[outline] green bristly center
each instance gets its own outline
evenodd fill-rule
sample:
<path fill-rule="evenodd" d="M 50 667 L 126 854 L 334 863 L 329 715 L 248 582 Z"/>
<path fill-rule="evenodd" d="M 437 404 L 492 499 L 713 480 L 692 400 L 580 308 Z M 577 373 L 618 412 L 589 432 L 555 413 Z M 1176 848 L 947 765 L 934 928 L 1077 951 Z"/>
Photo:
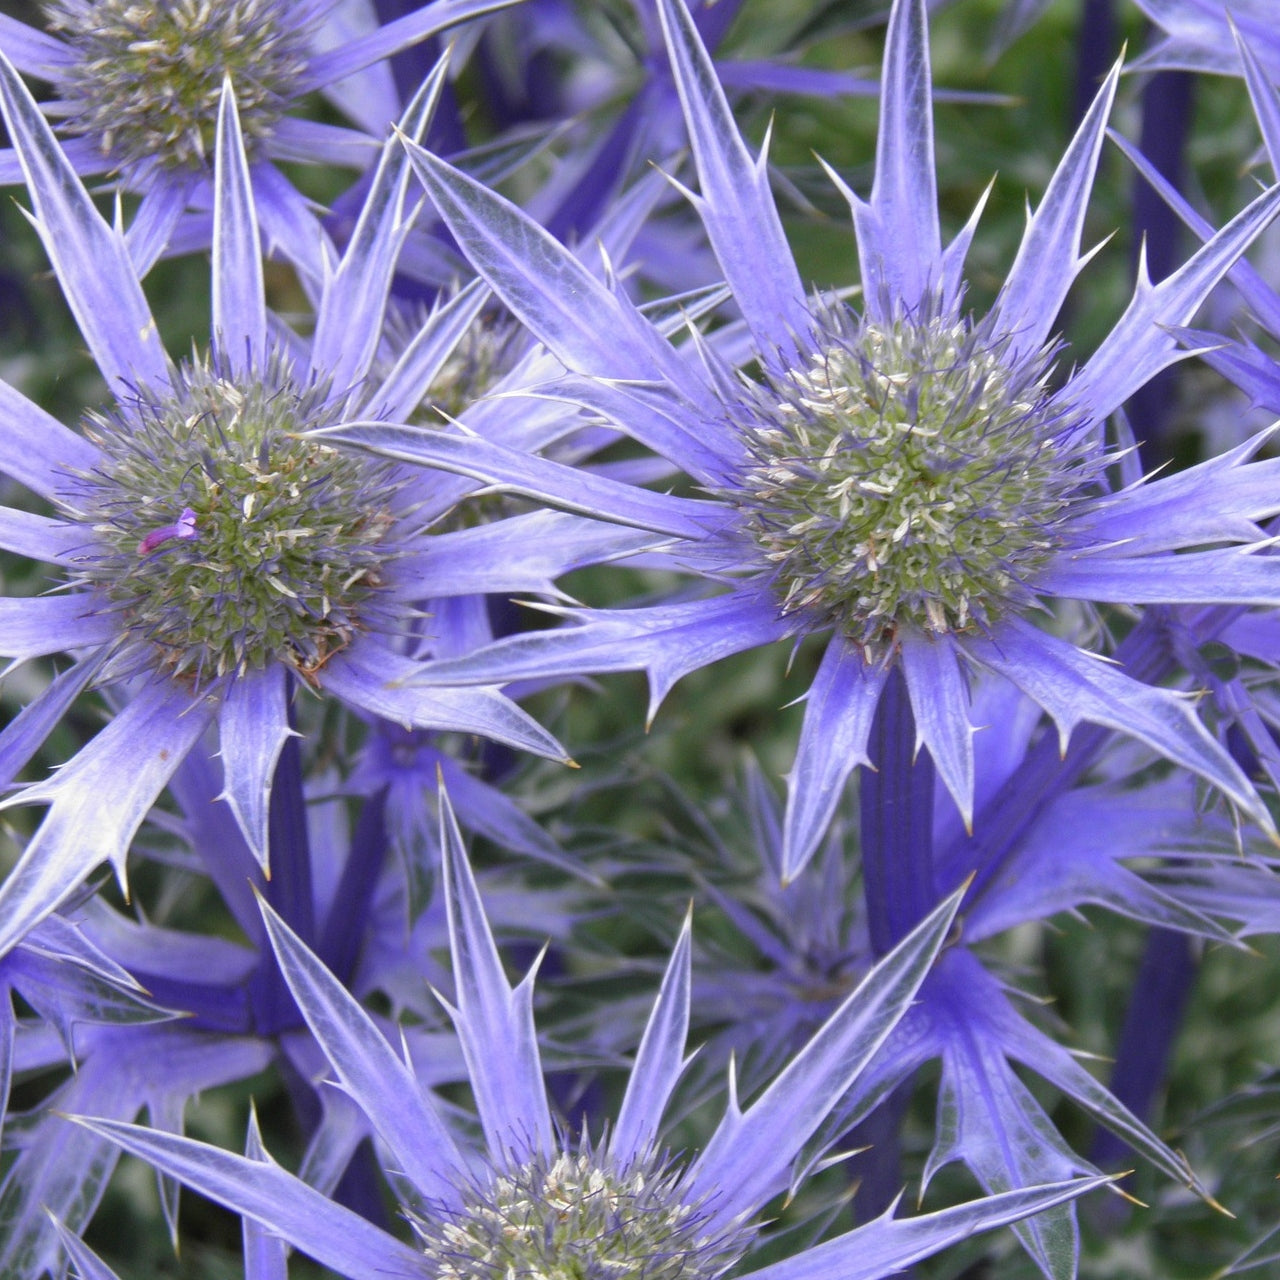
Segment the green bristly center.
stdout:
<path fill-rule="evenodd" d="M 224 76 L 231 76 L 245 140 L 251 150 L 271 134 L 307 66 L 306 30 L 288 20 L 287 9 L 277 0 L 165 0 L 153 4 L 130 0 L 56 0 L 45 7 L 49 28 L 63 37 L 79 55 L 57 84 L 62 95 L 77 110 L 62 123 L 64 131 L 97 139 L 100 150 L 126 169 L 148 163 L 184 170 L 202 169 L 212 148 Z"/>
<path fill-rule="evenodd" d="M 463 1205 L 442 1220 L 417 1223 L 433 1280 L 656 1280 L 712 1280 L 726 1271 L 746 1247 L 743 1233 L 708 1240 L 703 1216 L 675 1193 L 676 1176 L 641 1164 L 621 1174 L 602 1167 L 593 1153 L 563 1154 L 551 1162 L 536 1161 L 497 1177 L 488 1188 L 468 1188 Z"/>
<path fill-rule="evenodd" d="M 300 388 L 275 364 L 263 377 L 231 378 L 200 362 L 178 370 L 173 391 L 160 397 L 141 396 L 116 417 L 92 416 L 86 430 L 110 460 L 90 477 L 75 504 L 75 516 L 92 527 L 94 551 L 83 558 L 79 579 L 102 593 L 122 619 L 131 651 L 171 674 L 203 682 L 281 662 L 309 680 L 377 614 L 376 594 L 383 581 L 394 489 L 385 467 L 297 434 L 332 422 L 321 387 Z"/>
<path fill-rule="evenodd" d="M 738 488 L 723 495 L 742 510 L 747 532 L 767 566 L 764 574 L 783 611 L 815 627 L 832 625 L 873 654 L 891 651 L 902 628 L 939 634 L 986 626 L 1031 598 L 1026 584 L 1059 546 L 1057 527 L 1082 481 L 1073 421 L 1045 388 L 1050 370 L 1047 353 L 1011 369 L 1003 349 L 970 324 L 923 316 L 883 325 L 860 321 L 845 308 L 823 314 L 824 340 L 806 366 L 751 390 L 746 435 L 751 457 Z"/>

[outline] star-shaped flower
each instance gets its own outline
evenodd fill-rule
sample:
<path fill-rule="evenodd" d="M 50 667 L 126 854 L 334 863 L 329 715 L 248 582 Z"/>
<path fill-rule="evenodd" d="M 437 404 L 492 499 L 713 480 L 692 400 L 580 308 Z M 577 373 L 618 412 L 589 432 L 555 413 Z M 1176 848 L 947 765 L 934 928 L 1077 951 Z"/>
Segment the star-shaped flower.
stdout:
<path fill-rule="evenodd" d="M 79 1121 L 345 1275 L 485 1280 L 523 1274 L 571 1274 L 597 1280 L 620 1275 L 716 1280 L 749 1253 L 760 1231 L 755 1219 L 770 1198 L 797 1185 L 814 1165 L 800 1153 L 830 1111 L 850 1090 L 909 1006 L 951 929 L 960 895 L 953 895 L 870 974 L 744 1111 L 732 1090 L 726 1111 L 701 1151 L 686 1161 L 667 1154 L 659 1143 L 662 1116 L 684 1068 L 690 992 L 690 935 L 687 923 L 675 947 L 635 1060 L 620 1109 L 608 1133 L 568 1141 L 555 1124 L 544 1083 L 532 1011 L 533 973 L 512 988 L 507 981 L 451 813 L 444 813 L 441 838 L 456 996 L 450 1011 L 462 1043 L 484 1141 L 461 1143 L 434 1100 L 363 1010 L 279 918 L 266 911 L 267 929 L 297 1004 L 324 1050 L 337 1082 L 367 1116 L 387 1157 L 387 1168 L 417 1240 L 412 1249 L 270 1162 L 236 1155 L 180 1137 L 110 1120 Z M 806 1280 L 838 1274 L 850 1280 L 883 1278 L 967 1235 L 1072 1199 L 1103 1179 L 1070 1179 L 908 1219 L 884 1217 L 787 1258 L 744 1273 L 756 1280 Z"/>
<path fill-rule="evenodd" d="M 965 312 L 963 266 L 977 214 L 949 246 L 942 245 L 935 187 L 926 14 L 923 0 L 896 0 L 890 20 L 874 185 L 866 201 L 831 173 L 852 208 L 862 279 L 861 311 L 839 297 L 806 296 L 768 187 L 765 160 L 749 154 L 682 0 L 659 0 L 702 192 L 691 193 L 750 335 L 730 348 L 713 335 L 681 353 L 660 337 L 620 290 L 600 284 L 533 222 L 480 184 L 407 142 L 417 172 L 475 267 L 567 368 L 559 392 L 602 413 L 691 476 L 708 496 L 700 501 L 637 490 L 587 493 L 575 473 L 530 460 L 525 491 L 576 511 L 672 532 L 685 521 L 695 532 L 671 538 L 665 563 L 725 586 L 719 594 L 627 609 L 571 609 L 572 625 L 513 637 L 424 673 L 436 685 L 643 668 L 649 675 L 654 707 L 679 677 L 720 657 L 786 637 L 826 636 L 790 780 L 783 876 L 793 875 L 813 853 L 853 768 L 868 761 L 868 735 L 891 669 L 903 671 L 919 735 L 966 822 L 973 816 L 972 672 L 986 670 L 1010 680 L 1053 717 L 1063 743 L 1081 721 L 1116 728 L 1206 778 L 1269 830 L 1272 821 L 1239 767 L 1203 728 L 1186 696 L 1145 683 L 1034 619 L 1056 600 L 1103 604 L 1274 604 L 1280 601 L 1280 570 L 1256 522 L 1280 511 L 1279 462 L 1253 460 L 1252 446 L 1163 479 L 1134 474 L 1134 459 L 1107 445 L 1107 418 L 1154 374 L 1187 354 L 1173 335 L 1280 208 L 1280 191 L 1266 192 L 1158 286 L 1141 273 L 1126 311 L 1083 366 L 1063 371 L 1052 325 L 1088 254 L 1079 252 L 1085 210 L 1120 69 L 1113 69 L 1053 176 L 989 314 Z M 371 425 L 328 433 L 398 459 L 427 461 L 500 485 L 513 468 L 484 443 Z"/>

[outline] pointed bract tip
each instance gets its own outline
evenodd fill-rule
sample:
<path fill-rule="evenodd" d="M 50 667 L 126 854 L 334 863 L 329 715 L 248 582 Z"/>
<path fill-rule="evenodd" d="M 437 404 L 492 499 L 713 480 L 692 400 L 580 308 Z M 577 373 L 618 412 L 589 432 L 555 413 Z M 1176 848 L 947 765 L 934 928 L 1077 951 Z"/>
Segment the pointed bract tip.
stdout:
<path fill-rule="evenodd" d="M 1237 1216 L 1218 1201 L 1211 1195 L 1207 1193 L 1200 1193 L 1200 1197 L 1204 1203 L 1217 1212 L 1235 1221 Z"/>
<path fill-rule="evenodd" d="M 1115 1172 L 1112 1176 L 1111 1174 L 1106 1188 L 1138 1208 L 1146 1209 L 1150 1208 L 1149 1204 L 1124 1189 L 1117 1184 L 1119 1179 L 1131 1176 L 1136 1172 L 1132 1169 Z"/>

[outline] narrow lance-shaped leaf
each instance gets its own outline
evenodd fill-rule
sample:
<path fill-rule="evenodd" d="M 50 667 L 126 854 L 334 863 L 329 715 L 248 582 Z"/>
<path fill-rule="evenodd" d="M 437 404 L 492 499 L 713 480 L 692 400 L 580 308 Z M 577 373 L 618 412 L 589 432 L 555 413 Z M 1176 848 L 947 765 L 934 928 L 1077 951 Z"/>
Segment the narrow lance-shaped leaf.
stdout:
<path fill-rule="evenodd" d="M 74 1122 L 181 1180 L 185 1185 L 267 1228 L 319 1262 L 351 1280 L 375 1276 L 382 1280 L 422 1280 L 422 1256 L 353 1212 L 332 1201 L 275 1164 L 236 1155 L 193 1140 L 126 1123 L 76 1116 Z"/>
<path fill-rule="evenodd" d="M 792 880 L 806 867 L 830 822 L 851 772 L 860 764 L 868 763 L 867 746 L 875 712 L 888 671 L 884 665 L 868 666 L 858 647 L 836 636 L 829 643 L 808 696 L 795 763 L 788 777 L 788 794 L 780 875 L 784 883 Z"/>
<path fill-rule="evenodd" d="M 0 955 L 21 939 L 27 930 L 54 911 L 99 863 L 110 861 L 122 885 L 125 881 L 125 858 L 132 838 L 181 761 L 194 746 L 212 718 L 212 709 L 163 683 L 149 685 L 55 776 L 8 797 L 2 805 L 50 802 L 49 811 L 0 889 Z M 112 797 L 111 806 L 101 804 L 104 794 Z"/>
<path fill-rule="evenodd" d="M 655 1142 L 662 1114 L 684 1066 L 684 1047 L 688 1031 L 691 972 L 691 910 L 685 919 L 637 1053 L 619 1115 L 610 1138 L 610 1155 L 621 1167 L 649 1151 Z"/>
<path fill-rule="evenodd" d="M 523 495 L 557 508 L 657 532 L 696 539 L 707 536 L 708 529 L 723 520 L 723 515 L 710 503 L 647 491 L 534 455 L 525 454 L 481 438 L 456 431 L 414 427 L 375 421 L 355 421 L 311 433 L 316 439 L 356 445 L 386 458 L 439 468 L 476 479 L 494 489 Z"/>
<path fill-rule="evenodd" d="M 367 375 L 383 329 L 382 319 L 399 249 L 409 228 L 404 218 L 404 202 L 409 179 L 409 165 L 404 150 L 392 138 L 384 147 L 368 194 L 346 250 L 321 299 L 313 343 L 312 370 L 331 381 L 333 393 L 341 395 Z M 412 100 L 399 124 L 404 136 L 419 141 L 430 124 L 449 68 L 447 50 Z"/>
<path fill-rule="evenodd" d="M 1200 723 L 1188 697 L 1136 681 L 1112 664 L 1017 619 L 1009 619 L 990 640 L 966 640 L 963 647 L 974 660 L 1009 679 L 1050 714 L 1058 728 L 1064 753 L 1073 728 L 1084 720 L 1134 736 L 1168 759 L 1193 771 L 1216 786 L 1268 831 L 1275 830 L 1270 814 L 1240 768 Z"/>
<path fill-rule="evenodd" d="M 50 1215 L 52 1224 L 60 1242 L 75 1270 L 76 1280 L 119 1280 L 115 1273 L 77 1236 L 67 1230 L 57 1218 Z"/>
<path fill-rule="evenodd" d="M 244 1280 L 288 1280 L 288 1247 L 286 1241 L 265 1229 L 260 1223 L 249 1217 L 243 1217 L 242 1222 L 244 1261 Z M 251 1113 L 245 1148 L 245 1158 L 268 1163 L 269 1157 L 262 1143 L 256 1113 L 255 1109 Z"/>
<path fill-rule="evenodd" d="M 920 305 L 930 287 L 938 285 L 942 262 L 935 173 L 926 0 L 901 0 L 891 11 L 881 88 L 881 110 L 873 187 L 870 203 L 856 202 L 854 212 L 865 302 L 869 314 L 881 322 L 893 319 L 893 309 L 900 305 L 910 312 Z"/>
<path fill-rule="evenodd" d="M 511 310 L 571 371 L 590 377 L 637 382 L 667 388 L 674 402 L 688 401 L 692 418 L 714 417 L 719 407 L 673 349 L 667 345 L 625 296 L 602 285 L 578 260 L 518 208 L 438 158 L 405 141 L 411 160 L 439 213 L 477 270 Z M 676 458 L 702 479 L 722 473 L 724 461 L 705 434 L 671 421 L 663 436 L 644 441 L 668 458 Z"/>
<path fill-rule="evenodd" d="M 768 186 L 767 145 L 756 162 L 750 158 L 708 53 L 682 0 L 659 0 L 658 10 L 698 169 L 702 197 L 692 197 L 705 225 L 714 250 L 766 363 L 792 363 L 797 359 L 796 341 L 806 338 L 812 321 L 804 299 L 804 290 Z"/>
<path fill-rule="evenodd" d="M 921 744 L 927 748 L 941 778 L 959 809 L 967 831 L 972 829 L 975 779 L 973 732 L 969 717 L 969 695 L 967 679 L 961 668 L 956 649 L 949 639 L 928 637 L 916 632 L 906 632 L 902 641 L 902 663 L 917 730 L 917 750 Z"/>
<path fill-rule="evenodd" d="M 80 329 L 114 395 L 129 394 L 141 381 L 154 391 L 168 386 L 168 361 L 122 236 L 101 217 L 33 98 L 7 58 L 0 51 L 0 104 L 22 165 L 35 210 L 35 223 Z"/>
<path fill-rule="evenodd" d="M 1014 1191 L 970 1202 L 940 1212 L 903 1219 L 893 1217 L 893 1209 L 863 1227 L 809 1249 L 789 1259 L 748 1273 L 742 1280 L 845 1280 L 881 1280 L 981 1231 L 995 1229 L 1075 1199 L 1108 1183 L 1106 1177 L 1088 1177 Z"/>
<path fill-rule="evenodd" d="M 1120 320 L 1071 383 L 1071 399 L 1100 422 L 1159 371 L 1190 353 L 1180 348 L 1168 329 L 1186 324 L 1214 286 L 1280 211 L 1280 185 L 1260 195 L 1176 272 L 1153 287 L 1142 263 L 1134 296 Z"/>
<path fill-rule="evenodd" d="M 251 671 L 236 677 L 227 692 L 220 718 L 220 742 L 225 787 L 221 797 L 228 803 L 251 851 L 265 872 L 268 866 L 268 813 L 273 773 L 289 734 L 286 673 L 282 666 L 275 664 L 260 671 Z"/>
<path fill-rule="evenodd" d="M 995 325 L 999 331 L 1011 335 L 1008 356 L 1011 365 L 1021 357 L 1032 357 L 1045 343 L 1072 282 L 1087 259 L 1078 256 L 1086 209 L 1122 64 L 1117 62 L 1104 82 L 1054 174 L 1037 211 L 1027 227 L 996 304 Z"/>

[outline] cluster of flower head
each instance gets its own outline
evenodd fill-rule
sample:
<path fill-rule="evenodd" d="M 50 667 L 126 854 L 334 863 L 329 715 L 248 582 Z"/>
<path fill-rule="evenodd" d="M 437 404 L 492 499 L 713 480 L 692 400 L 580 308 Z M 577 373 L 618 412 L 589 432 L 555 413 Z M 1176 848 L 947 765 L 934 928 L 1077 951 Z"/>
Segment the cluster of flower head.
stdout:
<path fill-rule="evenodd" d="M 1216 222 L 1189 206 L 1152 156 L 1108 130 L 1141 80 L 1080 46 L 1081 113 L 1024 221 L 1002 190 L 991 203 L 1010 261 L 994 284 L 978 211 L 947 241 L 954 194 L 975 178 L 954 146 L 935 156 L 929 0 L 890 0 L 885 28 L 842 32 L 839 50 L 882 62 L 875 82 L 816 65 L 803 44 L 832 26 L 834 7 L 749 0 L 526 0 L 45 0 L 40 27 L 0 17 L 0 180 L 16 184 L 78 333 L 13 271 L 0 280 L 37 317 L 41 348 L 0 359 L 0 375 L 51 387 L 88 349 L 102 393 L 63 417 L 0 380 L 0 770 L 0 946 L 0 1276 L 133 1280 L 153 1251 L 99 1259 L 86 1241 L 133 1191 L 113 1170 L 127 1151 L 161 1175 L 156 1229 L 229 1274 L 240 1267 L 175 1208 L 179 1185 L 237 1215 L 245 1280 L 310 1274 L 291 1251 L 351 1280 L 883 1280 L 966 1241 L 966 1269 L 1076 1280 L 1084 1233 L 1131 1232 L 1156 1275 L 1183 1202 L 1166 1184 L 1242 1211 L 1235 1234 L 1195 1244 L 1225 1275 L 1270 1257 L 1257 1162 L 1191 1124 L 1184 1156 L 1155 1108 L 1200 955 L 1237 983 L 1234 1059 L 1259 1059 L 1274 1041 L 1250 938 L 1280 933 L 1278 673 L 1280 467 L 1267 421 L 1244 420 L 1222 448 L 1196 405 L 1182 404 L 1182 435 L 1152 406 L 1154 379 L 1193 356 L 1255 404 L 1280 410 L 1280 299 L 1249 254 L 1280 209 L 1280 189 L 1207 174 Z M 1161 27 L 1134 70 L 1186 67 L 1242 76 L 1273 172 L 1280 169 L 1280 47 L 1267 0 L 1135 0 Z M 1159 277 L 1076 285 L 1129 269 L 1122 247 L 1089 253 L 1085 230 L 1110 135 L 1197 238 L 1179 249 L 1151 231 Z M 878 97 L 866 181 L 806 171 L 809 135 L 851 93 Z M 1076 1201 L 1112 1181 L 1123 1152 L 1154 1212 L 1080 1223 Z M 202 1139 L 184 1132 L 189 1099 L 252 1088 L 247 1134 L 215 1105 Z M 985 89 L 1026 83 L 1042 52 L 1012 49 L 986 80 L 954 55 L 945 73 Z M 952 115 L 1037 133 L 1043 114 L 960 94 Z M 813 219 L 848 205 L 844 256 L 794 255 Z M 1223 334 L 1193 327 L 1228 278 L 1245 304 Z M 1071 1012 L 1124 1001 L 1130 1013 L 1116 1045 Z M 1110 1135 L 1079 1150 L 1046 1091 Z M 779 92 L 775 171 L 750 105 Z M 1115 1071 L 1080 1062 L 1080 1048 L 1115 1050 Z M 1007 39 L 1043 5 L 1011 4 Z M 648 677 L 649 706 L 636 705 L 625 672 Z M 784 223 L 778 188 L 806 196 Z M 1152 89 L 1148 135 L 1167 125 Z M 193 309 L 208 322 L 186 358 Z"/>

